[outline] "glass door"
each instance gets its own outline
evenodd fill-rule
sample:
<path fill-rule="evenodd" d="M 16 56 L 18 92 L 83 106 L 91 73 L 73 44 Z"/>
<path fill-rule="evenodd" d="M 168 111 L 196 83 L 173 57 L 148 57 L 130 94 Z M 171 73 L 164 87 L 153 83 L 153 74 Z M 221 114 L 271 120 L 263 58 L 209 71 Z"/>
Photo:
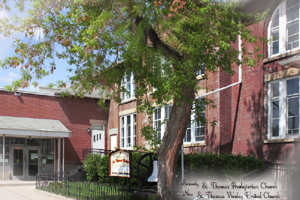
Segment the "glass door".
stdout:
<path fill-rule="evenodd" d="M 34 150 L 30 149 L 28 151 L 28 159 L 29 157 L 28 164 L 28 176 L 36 176 L 36 175 L 38 172 L 38 160 L 39 156 L 38 155 L 38 150 Z"/>
<path fill-rule="evenodd" d="M 23 155 L 24 157 L 23 153 L 23 149 L 13 149 L 13 176 L 16 176 L 23 177 L 24 173 L 23 175 L 23 167 L 24 169 L 23 165 L 24 164 L 23 160 L 24 162 Z"/>

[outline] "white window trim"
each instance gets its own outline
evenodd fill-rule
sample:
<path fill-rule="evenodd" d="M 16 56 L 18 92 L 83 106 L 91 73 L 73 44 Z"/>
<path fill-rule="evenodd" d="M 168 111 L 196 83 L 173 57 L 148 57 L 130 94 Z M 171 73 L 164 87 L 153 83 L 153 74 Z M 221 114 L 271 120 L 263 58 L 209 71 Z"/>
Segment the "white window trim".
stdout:
<path fill-rule="evenodd" d="M 138 134 L 137 133 L 136 126 L 136 122 L 134 122 L 134 114 L 136 117 L 136 113 L 133 113 L 131 114 L 120 116 L 120 149 L 133 149 L 134 142 L 134 138 L 137 139 L 137 136 L 135 135 L 134 137 L 134 124 L 135 126 L 135 134 Z M 130 141 L 131 145 L 129 147 L 128 144 L 127 137 L 128 135 L 126 126 L 127 124 L 127 117 L 130 116 Z M 122 119 L 124 116 L 124 147 L 122 147 Z M 137 118 L 136 119 L 137 121 Z"/>
<path fill-rule="evenodd" d="M 300 132 L 298 135 L 288 135 L 286 134 L 287 120 L 288 120 L 287 115 L 287 110 L 286 106 L 287 106 L 286 102 L 287 98 L 286 81 L 290 79 L 299 78 L 299 76 L 292 76 L 294 77 L 290 77 L 274 81 L 270 81 L 268 84 L 268 89 L 267 93 L 268 99 L 268 125 L 267 132 L 268 140 L 286 139 L 293 138 L 297 138 L 300 136 Z M 272 126 L 271 128 L 272 122 L 272 111 L 271 106 L 272 101 L 271 92 L 271 84 L 275 83 L 279 81 L 279 136 L 272 136 Z M 299 87 L 300 89 L 300 85 L 299 84 Z M 300 102 L 300 97 L 299 100 Z M 300 80 L 299 83 L 300 84 Z"/>
<path fill-rule="evenodd" d="M 133 100 L 137 99 L 135 97 L 136 84 L 134 82 L 134 76 L 133 72 L 130 72 L 130 94 L 126 93 L 121 92 L 121 99 L 122 99 L 121 103 L 127 102 Z M 121 83 L 121 87 L 125 87 L 126 91 L 127 89 L 127 74 L 126 72 L 123 78 Z M 123 97 L 124 94 L 124 99 Z M 130 98 L 129 96 L 130 95 Z"/>
<path fill-rule="evenodd" d="M 287 50 L 286 49 L 286 41 L 287 37 L 286 33 L 287 33 L 286 27 L 287 23 L 286 14 L 286 0 L 284 1 L 282 1 L 273 12 L 269 22 L 268 29 L 268 38 L 271 39 L 271 26 L 275 15 L 277 10 L 279 9 L 279 53 L 271 55 L 271 43 L 272 42 L 268 43 L 268 57 L 270 58 L 278 56 L 282 54 L 292 52 L 292 51 L 300 49 L 300 40 L 299 43 L 299 47 L 293 49 Z M 299 27 L 300 25 L 300 10 L 299 12 Z M 299 39 L 300 37 L 300 27 L 299 29 Z"/>
<path fill-rule="evenodd" d="M 204 136 L 204 140 L 198 141 L 195 140 L 196 136 L 195 137 L 196 129 L 196 124 L 195 117 L 195 113 L 192 113 L 190 118 L 191 120 L 191 141 L 189 142 L 185 142 L 183 138 L 183 143 L 186 144 L 193 144 L 198 143 L 196 144 L 200 143 L 199 144 L 205 143 L 205 133 Z M 186 135 L 187 131 L 186 133 L 185 131 L 185 137 Z M 205 111 L 204 112 L 205 114 Z"/>
<path fill-rule="evenodd" d="M 160 108 L 161 116 L 161 136 L 160 140 L 162 140 L 163 136 L 164 136 L 165 130 L 167 126 L 167 119 L 168 119 L 165 115 L 165 110 L 166 106 L 161 106 L 161 107 L 157 107 L 154 109 L 158 109 Z M 153 117 L 153 126 L 155 129 L 155 112 L 154 110 Z M 167 107 L 172 106 L 172 104 L 168 104 L 170 105 L 167 105 Z"/>

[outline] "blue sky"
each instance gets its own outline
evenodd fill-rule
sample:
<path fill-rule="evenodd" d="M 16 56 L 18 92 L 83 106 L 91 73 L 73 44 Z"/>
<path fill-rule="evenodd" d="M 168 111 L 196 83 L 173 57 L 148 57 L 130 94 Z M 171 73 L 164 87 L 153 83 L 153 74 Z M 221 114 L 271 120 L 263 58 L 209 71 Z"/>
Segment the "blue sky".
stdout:
<path fill-rule="evenodd" d="M 56 81 L 60 80 L 67 81 L 67 75 L 69 74 L 67 71 L 68 63 L 64 60 L 56 60 L 57 68 L 54 72 L 54 73 L 49 76 L 44 78 L 41 80 L 33 80 L 35 81 L 42 85 L 48 85 L 51 83 L 56 83 Z M 11 68 L 5 70 L 1 68 L 0 69 L 0 87 L 4 87 L 6 85 L 10 85 L 12 81 L 16 80 L 20 78 L 20 70 Z M 14 55 L 14 50 L 15 49 L 11 48 L 13 43 L 12 41 L 12 37 L 7 38 L 0 34 L 0 60 L 3 60 L 8 57 Z M 4 10 L 0 10 L 0 18 L 3 17 L 11 17 L 16 9 L 12 9 L 12 11 L 8 12 Z M 32 86 L 28 86 L 27 90 L 38 90 Z"/>

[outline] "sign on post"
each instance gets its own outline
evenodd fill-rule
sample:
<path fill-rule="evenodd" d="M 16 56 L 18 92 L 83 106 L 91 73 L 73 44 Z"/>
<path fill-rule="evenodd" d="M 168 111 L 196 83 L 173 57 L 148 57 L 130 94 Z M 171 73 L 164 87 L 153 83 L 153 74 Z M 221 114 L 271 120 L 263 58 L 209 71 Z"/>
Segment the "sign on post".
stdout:
<path fill-rule="evenodd" d="M 109 176 L 123 177 L 130 178 L 132 170 L 131 169 L 131 152 L 126 152 L 122 150 L 117 150 L 110 153 L 109 154 Z"/>

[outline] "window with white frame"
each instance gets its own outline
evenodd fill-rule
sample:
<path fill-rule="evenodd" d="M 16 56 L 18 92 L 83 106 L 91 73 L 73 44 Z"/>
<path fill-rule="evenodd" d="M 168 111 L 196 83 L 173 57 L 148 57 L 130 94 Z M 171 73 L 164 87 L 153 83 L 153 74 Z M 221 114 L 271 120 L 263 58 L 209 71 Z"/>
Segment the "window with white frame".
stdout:
<path fill-rule="evenodd" d="M 204 74 L 205 72 L 205 64 L 201 64 L 198 68 L 197 66 L 196 72 L 196 76 L 200 76 Z"/>
<path fill-rule="evenodd" d="M 184 139 L 184 143 L 198 143 L 205 142 L 205 123 L 199 120 L 195 120 L 195 116 L 196 115 L 192 114 L 189 121 L 187 125 L 186 133 Z M 204 110 L 201 114 L 201 117 L 204 118 L 205 118 L 205 114 Z"/>
<path fill-rule="evenodd" d="M 120 119 L 120 130 L 121 133 L 120 138 L 120 147 L 124 149 L 125 148 L 132 148 L 134 144 L 135 146 L 136 144 L 136 114 L 129 114 L 131 115 L 121 116 Z"/>
<path fill-rule="evenodd" d="M 127 92 L 121 92 L 121 99 L 124 100 L 130 99 L 135 97 L 136 87 L 136 85 L 134 81 L 134 73 L 130 72 L 127 72 L 124 76 L 121 83 L 121 87 L 123 87 L 125 88 Z"/>
<path fill-rule="evenodd" d="M 164 106 L 155 108 L 153 115 L 154 130 L 156 130 L 157 134 L 157 136 L 161 141 L 166 128 L 168 120 L 169 119 L 172 107 L 172 105 L 166 105 L 168 106 Z"/>
<path fill-rule="evenodd" d="M 279 6 L 274 10 L 273 14 L 269 23 L 268 32 L 269 37 L 271 41 L 269 47 L 269 56 L 273 56 L 285 53 L 291 50 L 299 48 L 299 0 L 286 0 L 279 4 Z"/>
<path fill-rule="evenodd" d="M 268 85 L 268 139 L 281 139 L 293 137 L 299 137 L 299 77 L 293 77 L 271 82 Z"/>

